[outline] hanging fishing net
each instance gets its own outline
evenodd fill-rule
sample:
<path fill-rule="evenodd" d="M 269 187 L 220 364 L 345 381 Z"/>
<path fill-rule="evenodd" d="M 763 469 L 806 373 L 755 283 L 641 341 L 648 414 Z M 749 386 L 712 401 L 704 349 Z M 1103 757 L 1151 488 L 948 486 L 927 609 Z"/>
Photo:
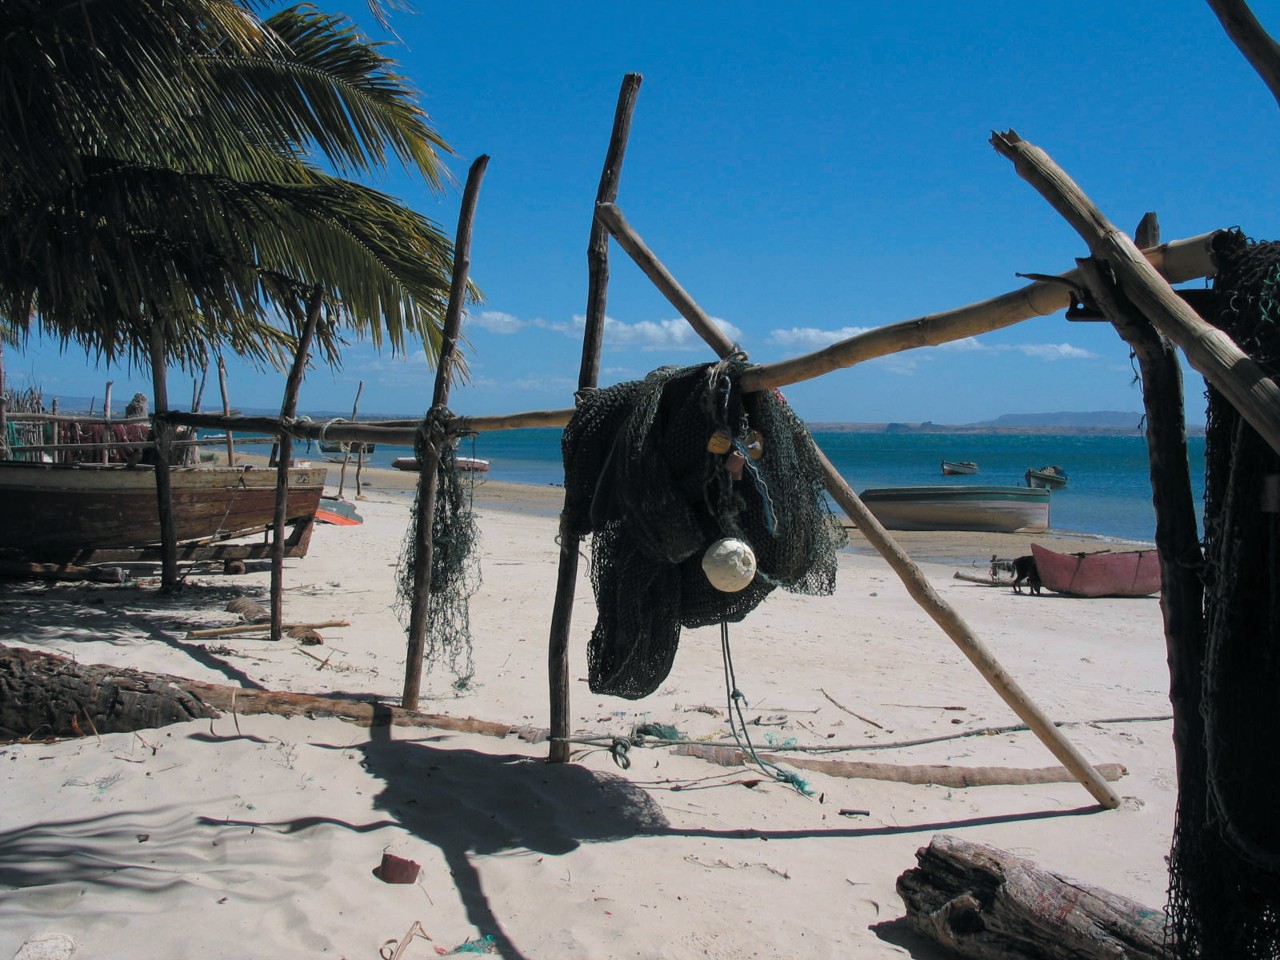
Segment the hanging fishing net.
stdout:
<path fill-rule="evenodd" d="M 824 475 L 815 449 L 801 421 L 776 392 L 744 394 L 736 383 L 747 364 L 737 357 L 717 364 L 656 370 L 643 380 L 583 393 L 562 438 L 566 490 L 564 532 L 577 537 L 593 535 L 591 577 L 599 615 L 587 649 L 590 690 L 637 700 L 655 691 L 671 670 L 682 628 L 740 621 L 777 587 L 803 594 L 830 594 L 834 589 L 837 550 L 846 540 L 824 497 Z M 701 562 L 708 547 L 725 537 L 744 541 L 756 555 L 756 573 L 744 589 L 726 593 L 712 586 Z"/>
<path fill-rule="evenodd" d="M 1184 745 L 1179 776 L 1179 801 L 1170 866 L 1170 934 L 1177 957 L 1204 960 L 1250 960 L 1280 957 L 1280 819 L 1276 815 L 1280 750 L 1280 501 L 1280 458 L 1220 393 L 1210 387 L 1206 441 L 1204 645 L 1199 710 L 1191 727 L 1202 725 L 1202 741 Z M 1219 313 L 1213 321 L 1272 376 L 1280 371 L 1280 243 L 1252 243 L 1235 231 L 1214 245 L 1219 268 L 1215 283 Z"/>
<path fill-rule="evenodd" d="M 443 425 L 452 416 L 446 410 L 429 412 L 415 435 L 415 452 L 420 463 L 427 461 L 428 446 L 433 444 L 440 449 L 431 537 L 432 550 L 423 663 L 429 672 L 435 664 L 444 664 L 455 677 L 455 687 L 466 688 L 474 674 L 468 600 L 481 586 L 481 568 L 475 550 L 480 535 L 473 509 L 474 475 L 465 478 L 457 463 L 457 439 L 446 437 Z M 395 611 L 407 630 L 410 626 L 416 573 L 419 563 L 419 531 L 423 513 L 420 501 L 422 490 L 420 484 L 398 565 L 398 585 Z"/>

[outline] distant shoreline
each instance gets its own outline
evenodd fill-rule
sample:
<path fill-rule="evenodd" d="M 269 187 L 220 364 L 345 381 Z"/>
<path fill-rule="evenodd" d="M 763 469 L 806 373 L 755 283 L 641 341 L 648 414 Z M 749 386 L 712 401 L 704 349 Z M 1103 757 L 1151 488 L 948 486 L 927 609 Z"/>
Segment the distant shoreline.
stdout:
<path fill-rule="evenodd" d="M 1106 436 L 1144 436 L 1143 431 L 1137 427 L 1125 428 L 1107 425 L 1033 424 L 1005 425 L 989 423 L 971 424 L 939 424 L 927 421 L 922 423 L 868 423 L 814 422 L 806 424 L 811 432 L 931 435 L 979 435 Z M 1186 431 L 1188 436 L 1203 436 L 1206 428 L 1201 424 L 1187 424 Z"/>

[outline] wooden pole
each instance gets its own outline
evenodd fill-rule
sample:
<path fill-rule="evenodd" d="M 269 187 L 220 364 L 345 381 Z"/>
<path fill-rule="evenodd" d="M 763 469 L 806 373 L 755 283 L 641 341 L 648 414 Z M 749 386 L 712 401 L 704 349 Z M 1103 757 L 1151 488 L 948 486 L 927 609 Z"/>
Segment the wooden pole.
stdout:
<path fill-rule="evenodd" d="M 823 468 L 827 489 L 869 542 L 891 566 L 913 598 L 958 646 L 1002 699 L 1103 807 L 1114 808 L 1119 805 L 1119 797 L 1022 690 L 957 613 L 932 587 L 920 569 L 874 517 L 844 480 L 815 442 L 814 449 Z M 697 318 L 701 311 L 692 311 L 685 317 L 719 356 L 724 357 L 737 349 L 718 327 Z M 683 313 L 692 301 L 685 303 L 671 299 L 672 303 Z"/>
<path fill-rule="evenodd" d="M 438 485 L 438 470 L 441 446 L 450 440 L 442 431 L 430 437 L 425 447 L 419 474 L 417 532 L 413 589 L 408 636 L 402 708 L 416 711 L 419 702 L 427 628 L 433 548 L 432 533 Z M 471 164 L 463 195 L 454 247 L 453 273 L 444 323 L 432 405 L 432 414 L 440 413 L 447 406 L 453 370 L 457 359 L 457 346 L 469 271 L 472 228 L 481 183 L 489 158 L 482 154 Z"/>
<path fill-rule="evenodd" d="M 1175 760 L 1180 785 L 1185 764 L 1203 740 L 1203 724 L 1200 716 L 1201 674 L 1205 644 L 1203 610 L 1202 554 L 1192 492 L 1185 425 L 1181 369 L 1175 349 L 1124 296 L 1104 264 L 1091 260 L 1079 261 L 1096 303 L 1133 351 L 1141 371 L 1152 494 L 1156 513 L 1156 544 L 1161 566 L 1161 607 L 1170 677 L 1170 700 L 1173 707 Z M 1159 230 L 1154 214 L 1147 214 L 1138 230 L 1139 244 L 1144 233 Z"/>
<path fill-rule="evenodd" d="M 177 534 L 172 502 L 171 461 L 170 441 L 173 428 L 162 416 L 168 409 L 167 380 L 167 350 L 159 320 L 154 320 L 149 326 L 149 346 L 154 398 L 153 410 L 156 416 L 153 421 L 156 439 L 154 468 L 161 543 L 161 592 L 175 593 L 179 588 L 177 561 Z M 106 420 L 110 418 L 110 395 L 112 383 L 108 381 L 104 413 Z"/>
<path fill-rule="evenodd" d="M 7 406 L 8 402 L 4 363 L 3 341 L 0 341 L 0 459 L 9 459 L 11 455 L 8 439 L 7 412 Z"/>
<path fill-rule="evenodd" d="M 1253 67 L 1275 98 L 1280 104 L 1280 46 L 1263 28 L 1244 0 L 1208 0 L 1208 4 L 1217 17 L 1228 36 Z"/>
<path fill-rule="evenodd" d="M 1184 351 L 1189 363 L 1218 389 L 1273 450 L 1280 454 L 1280 386 L 1225 333 L 1202 320 L 1170 287 L 1143 257 L 1131 240 L 1114 226 L 1044 150 L 1022 140 L 1014 131 L 992 133 L 991 142 L 998 152 L 1013 162 L 1016 171 L 1052 205 L 1088 244 L 1093 257 L 1107 261 L 1127 297 L 1158 330 Z"/>
<path fill-rule="evenodd" d="M 225 359 L 220 353 L 217 359 L 218 373 L 223 412 L 224 417 L 230 417 L 230 410 Z M 233 433 L 228 426 L 226 432 L 227 466 L 235 466 L 235 451 Z"/>
<path fill-rule="evenodd" d="M 1031 318 L 1058 312 L 1071 305 L 1071 289 L 1084 285 L 1077 270 L 1060 275 L 1061 282 L 1038 281 L 1011 292 L 978 303 L 885 326 L 839 342 L 821 350 L 777 363 L 753 367 L 744 373 L 740 382 L 743 391 L 754 392 L 781 387 L 886 355 L 925 346 L 934 346 L 1013 325 Z M 596 215 L 663 294 L 697 329 L 715 325 L 658 261 L 615 205 L 600 205 Z M 1210 248 L 1216 231 L 1162 245 L 1144 253 L 1154 267 L 1172 283 L 1215 274 Z"/>
<path fill-rule="evenodd" d="M 51 443 L 56 449 L 60 444 L 60 424 L 55 421 L 51 425 Z M 51 412 L 56 417 L 59 411 L 59 399 L 55 397 L 52 401 Z M 62 458 L 57 455 L 57 450 L 55 449 L 53 458 L 55 462 L 64 462 Z"/>
<path fill-rule="evenodd" d="M 550 630 L 548 657 L 550 705 L 550 736 L 549 761 L 559 763 L 569 761 L 570 697 L 568 648 L 572 611 L 577 582 L 580 539 L 569 530 L 567 513 L 562 510 L 559 541 L 560 550 L 555 599 Z M 594 389 L 598 383 L 600 350 L 602 346 L 609 280 L 608 233 L 598 214 L 592 220 L 587 251 L 589 277 L 586 318 L 578 386 L 579 392 Z M 598 187 L 596 205 L 611 206 L 617 195 L 630 127 L 642 78 L 641 74 L 631 73 L 624 76 L 615 110 L 614 122 Z"/>
<path fill-rule="evenodd" d="M 340 475 L 340 482 L 337 494 L 341 498 L 344 491 L 347 466 L 350 458 L 350 445 L 345 443 L 343 459 Z M 354 423 L 357 417 L 359 400 L 364 386 L 364 381 L 360 379 L 353 403 L 351 419 Z M 363 444 L 357 447 L 358 451 L 363 451 Z M 359 488 L 357 479 L 357 493 L 359 493 Z"/>
<path fill-rule="evenodd" d="M 283 565 L 285 550 L 289 471 L 292 461 L 292 435 L 283 428 L 278 435 L 278 447 L 276 495 L 272 535 L 271 574 L 271 640 L 279 641 L 283 635 Z M 287 378 L 280 416 L 282 424 L 292 420 L 296 415 L 298 398 L 309 354 L 310 346 L 321 317 L 323 306 L 323 289 L 316 285 L 305 306 L 306 313 L 293 363 Z"/>
<path fill-rule="evenodd" d="M 104 407 L 103 413 L 104 425 L 107 429 L 104 429 L 104 437 L 109 437 L 110 433 L 109 429 L 112 413 L 112 393 L 113 381 L 107 381 L 105 386 Z M 109 455 L 110 448 L 108 447 L 103 449 L 101 462 L 105 464 L 109 462 Z M 153 365 L 155 361 L 154 349 L 151 357 Z M 153 384 L 155 375 L 153 368 Z"/>

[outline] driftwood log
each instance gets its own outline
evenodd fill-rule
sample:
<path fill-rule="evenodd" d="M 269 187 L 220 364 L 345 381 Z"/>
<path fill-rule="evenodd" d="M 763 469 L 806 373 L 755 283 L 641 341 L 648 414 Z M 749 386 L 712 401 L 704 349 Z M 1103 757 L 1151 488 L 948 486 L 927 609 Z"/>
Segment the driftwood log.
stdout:
<path fill-rule="evenodd" d="M 1066 877 L 999 849 L 940 834 L 917 852 L 918 867 L 901 874 L 896 887 L 907 909 L 907 920 L 915 930 L 965 957 L 989 960 L 1168 960 L 1171 956 L 1164 944 L 1165 913 L 1104 890 Z"/>
<path fill-rule="evenodd" d="M 818 759 L 800 756 L 760 752 L 758 756 L 765 762 L 786 765 L 848 779 L 867 779 L 925 785 L 930 784 L 959 788 L 1005 784 L 1024 784 L 1070 782 L 1077 778 L 1064 766 L 1029 768 L 994 766 L 961 766 L 942 764 L 896 764 L 876 762 Z M 737 766 L 745 763 L 746 753 L 734 747 L 692 743 L 675 746 L 674 754 L 695 757 L 725 766 Z M 1095 769 L 1104 780 L 1115 781 L 1127 774 L 1127 769 L 1120 763 L 1095 764 Z"/>
<path fill-rule="evenodd" d="M 0 738 L 36 740 L 144 730 L 196 719 L 213 719 L 228 713 L 247 715 L 263 713 L 286 716 L 334 716 L 367 726 L 391 724 L 435 728 L 503 737 L 514 731 L 510 725 L 475 719 L 418 713 L 383 704 L 274 691 L 246 689 L 105 665 L 87 665 L 44 652 L 0 646 Z"/>

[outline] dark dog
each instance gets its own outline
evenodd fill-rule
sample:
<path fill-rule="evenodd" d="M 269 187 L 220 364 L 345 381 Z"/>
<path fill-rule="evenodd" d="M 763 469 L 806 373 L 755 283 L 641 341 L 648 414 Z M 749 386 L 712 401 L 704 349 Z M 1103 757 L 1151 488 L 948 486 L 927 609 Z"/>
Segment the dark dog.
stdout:
<path fill-rule="evenodd" d="M 1015 593 L 1022 594 L 1021 585 L 1025 582 L 1031 594 L 1036 595 L 1040 594 L 1042 586 L 1035 559 L 1032 555 L 1019 557 L 1012 561 L 1012 571 L 1014 575 L 1012 586 Z"/>

